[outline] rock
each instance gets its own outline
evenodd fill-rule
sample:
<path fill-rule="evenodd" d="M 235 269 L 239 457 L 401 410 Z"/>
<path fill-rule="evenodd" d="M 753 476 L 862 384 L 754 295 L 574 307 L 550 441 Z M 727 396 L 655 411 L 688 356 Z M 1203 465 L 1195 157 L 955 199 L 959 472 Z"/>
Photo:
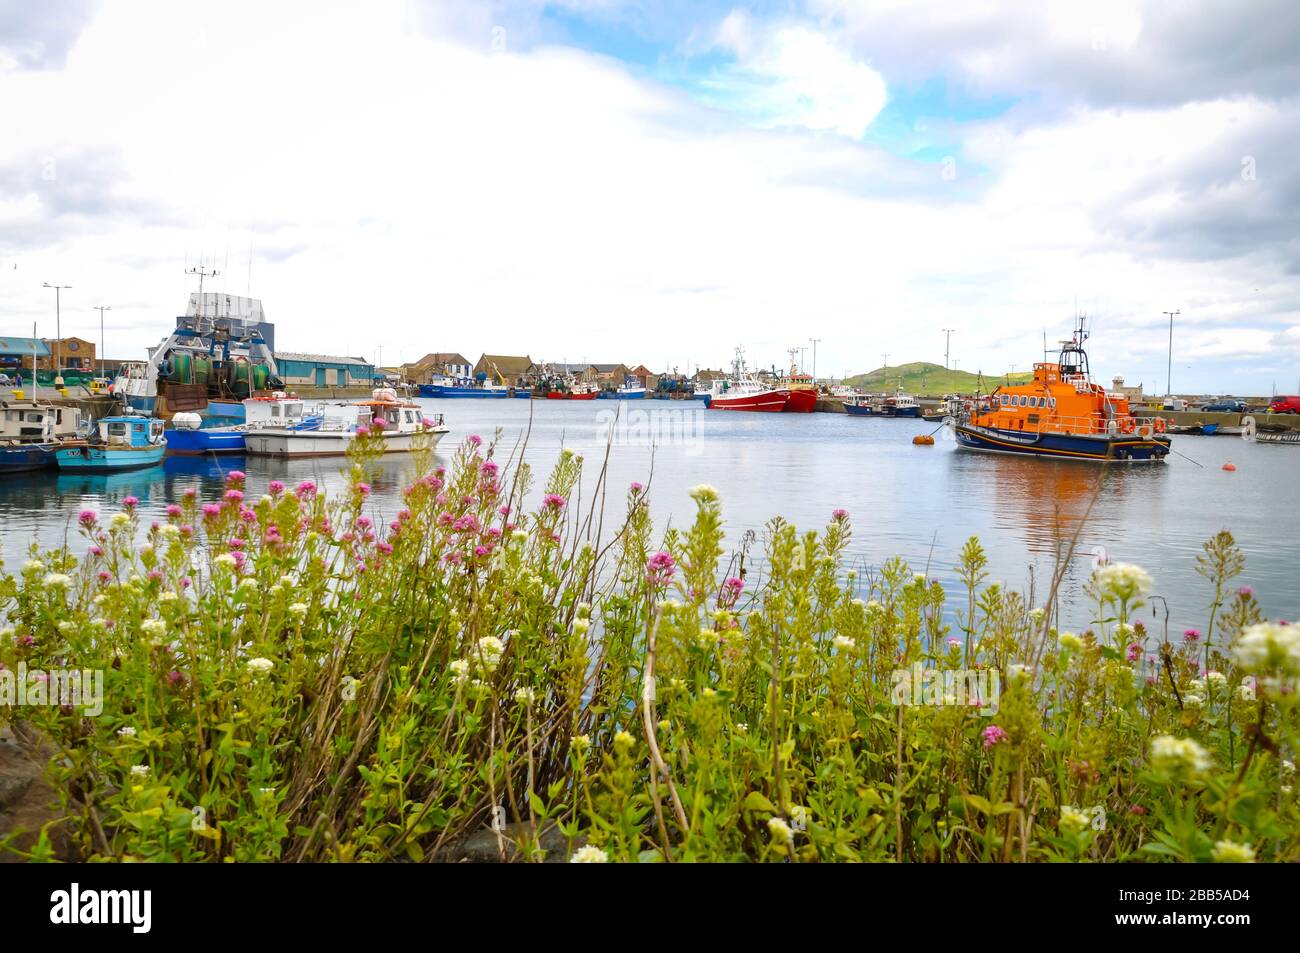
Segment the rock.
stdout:
<path fill-rule="evenodd" d="M 28 850 L 35 845 L 44 826 L 61 818 L 56 793 L 45 778 L 45 770 L 53 751 L 44 740 L 10 726 L 2 726 L 0 730 L 0 840 L 17 833 L 11 845 L 18 850 Z M 55 850 L 55 856 L 62 860 L 71 859 L 67 834 L 62 825 L 56 824 L 49 831 Z M 12 851 L 0 851 L 0 862 L 23 862 L 24 858 Z"/>
<path fill-rule="evenodd" d="M 497 832 L 487 827 L 469 836 L 460 845 L 461 860 L 470 862 L 493 863 L 502 862 Z M 539 843 L 545 852 L 545 863 L 561 863 L 567 861 L 567 847 L 565 835 L 552 823 L 543 828 Z M 510 862 L 524 861 L 524 856 L 516 842 L 529 836 L 533 826 L 526 821 L 506 825 L 500 833 L 505 849 L 505 861 Z"/>

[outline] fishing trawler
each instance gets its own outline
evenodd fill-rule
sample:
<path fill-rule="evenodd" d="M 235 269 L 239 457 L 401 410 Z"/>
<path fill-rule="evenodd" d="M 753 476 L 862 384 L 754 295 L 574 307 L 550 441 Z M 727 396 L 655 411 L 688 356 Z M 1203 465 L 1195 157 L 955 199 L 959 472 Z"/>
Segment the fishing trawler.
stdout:
<path fill-rule="evenodd" d="M 814 411 L 818 398 L 818 393 L 815 381 L 812 375 L 802 372 L 795 361 L 796 349 L 791 349 L 791 366 L 789 371 L 777 381 L 777 387 L 789 391 L 789 397 L 783 410 L 787 412 L 810 413 Z"/>
<path fill-rule="evenodd" d="M 433 398 L 505 398 L 511 394 L 512 389 L 504 384 L 487 381 L 487 374 L 481 373 L 474 378 L 435 377 L 428 383 L 419 385 L 419 396 Z"/>
<path fill-rule="evenodd" d="M 448 430 L 441 415 L 431 418 L 424 416 L 419 405 L 400 399 L 392 388 L 375 388 L 371 399 L 344 404 L 321 404 L 321 419 L 311 429 L 291 426 L 269 427 L 248 431 L 245 435 L 246 452 L 251 455 L 286 458 L 336 456 L 345 455 L 353 442 L 363 432 L 373 433 L 383 440 L 385 453 L 408 452 L 415 448 L 416 437 L 425 436 L 431 449 Z"/>
<path fill-rule="evenodd" d="M 1130 412 L 1128 400 L 1123 393 L 1110 393 L 1092 381 L 1084 343 L 1089 336 L 1081 317 L 1071 339 L 1061 342 L 1057 363 L 1034 363 L 1032 382 L 998 387 L 991 396 L 989 407 L 949 419 L 959 447 L 969 450 L 1068 459 L 1111 461 L 1162 461 L 1171 450 L 1166 421 L 1159 417 L 1137 417 Z"/>
<path fill-rule="evenodd" d="M 620 400 L 643 399 L 647 397 L 647 388 L 640 383 L 636 377 L 627 376 L 624 381 L 623 385 L 616 389 L 601 391 L 599 395 L 600 399 L 616 399 Z"/>
<path fill-rule="evenodd" d="M 712 410 L 771 412 L 784 412 L 791 393 L 789 389 L 766 384 L 753 377 L 746 370 L 742 351 L 737 347 L 733 365 L 732 378 L 713 380 L 709 393 L 708 408 Z"/>
<path fill-rule="evenodd" d="M 157 346 L 151 349 L 146 361 L 123 363 L 112 389 L 133 410 L 167 419 L 177 412 L 196 412 L 211 425 L 232 425 L 244 422 L 243 400 L 265 390 L 283 389 L 274 356 L 262 333 L 266 324 L 261 302 L 255 299 L 217 293 L 200 292 L 191 294 L 185 315 L 177 317 L 175 329 Z M 203 278 L 215 273 L 191 271 Z"/>

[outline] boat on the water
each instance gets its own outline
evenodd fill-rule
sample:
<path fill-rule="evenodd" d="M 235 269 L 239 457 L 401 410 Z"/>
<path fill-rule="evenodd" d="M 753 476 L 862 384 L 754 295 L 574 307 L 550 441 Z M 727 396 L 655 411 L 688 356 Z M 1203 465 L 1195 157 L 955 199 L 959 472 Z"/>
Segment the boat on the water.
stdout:
<path fill-rule="evenodd" d="M 783 410 L 787 412 L 809 413 L 814 412 L 818 398 L 818 390 L 813 376 L 800 370 L 795 360 L 797 349 L 791 349 L 791 369 L 783 376 L 777 380 L 777 387 L 789 391 L 789 397 Z"/>
<path fill-rule="evenodd" d="M 98 422 L 96 434 L 89 440 L 69 442 L 55 451 L 59 469 L 87 473 L 102 473 L 148 467 L 161 463 L 166 452 L 164 433 L 164 422 L 159 419 L 132 414 L 108 416 Z"/>
<path fill-rule="evenodd" d="M 903 392 L 900 386 L 896 393 L 886 398 L 881 406 L 881 414 L 886 417 L 907 418 L 919 418 L 921 414 L 920 404 L 914 396 Z"/>
<path fill-rule="evenodd" d="M 286 458 L 336 456 L 345 455 L 353 442 L 363 432 L 374 433 L 384 441 L 384 453 L 409 452 L 414 448 L 417 438 L 427 440 L 432 448 L 448 430 L 441 415 L 431 418 L 425 417 L 419 405 L 400 399 L 392 388 L 375 388 L 371 399 L 343 404 L 321 404 L 321 417 L 312 428 L 287 426 L 252 429 L 245 434 L 246 454 Z"/>
<path fill-rule="evenodd" d="M 113 393 L 125 401 L 130 409 L 166 419 L 178 412 L 196 412 L 216 425 L 231 425 L 244 422 L 243 400 L 265 390 L 283 388 L 273 353 L 261 333 L 266 320 L 260 300 L 224 294 L 205 293 L 192 294 L 185 315 L 177 317 L 175 329 L 141 361 L 123 363 L 113 383 Z"/>
<path fill-rule="evenodd" d="M 647 389 L 635 377 L 626 377 L 623 385 L 614 390 L 601 391 L 598 396 L 602 399 L 617 399 L 621 400 L 642 399 L 647 398 Z"/>
<path fill-rule="evenodd" d="M 865 394 L 857 394 L 845 400 L 843 406 L 846 413 L 853 416 L 882 416 L 882 406 L 884 398 L 877 395 Z"/>
<path fill-rule="evenodd" d="M 1122 393 L 1110 393 L 1092 381 L 1084 345 L 1088 336 L 1081 319 L 1071 339 L 1061 342 L 1058 363 L 1034 363 L 1033 380 L 1026 384 L 1001 386 L 994 391 L 989 409 L 959 416 L 952 424 L 959 448 L 986 452 L 1067 459 L 1110 461 L 1162 461 L 1171 450 L 1166 421 L 1159 417 L 1137 417 L 1130 412 L 1128 398 Z"/>
<path fill-rule="evenodd" d="M 738 347 L 733 364 L 732 378 L 716 379 L 712 382 L 708 405 L 709 409 L 760 412 L 783 412 L 790 399 L 790 389 L 770 385 L 759 381 L 746 371 L 742 352 Z"/>
<path fill-rule="evenodd" d="M 504 384 L 489 382 L 485 373 L 481 373 L 475 378 L 434 377 L 429 383 L 419 385 L 419 396 L 431 398 L 458 398 L 479 399 L 506 398 L 513 389 Z"/>
<path fill-rule="evenodd" d="M 216 453 L 244 453 L 246 448 L 245 437 L 248 432 L 269 427 L 308 430 L 318 427 L 323 415 L 317 405 L 306 405 L 302 399 L 293 394 L 278 391 L 270 395 L 249 398 L 243 401 L 245 423 L 231 426 L 203 428 L 201 416 L 191 413 L 178 413 L 172 417 L 172 428 L 166 431 L 167 453 L 181 455 L 198 455 Z"/>
<path fill-rule="evenodd" d="M 61 447 L 84 436 L 83 419 L 79 410 L 73 407 L 47 403 L 16 396 L 11 399 L 0 401 L 0 474 L 24 472 L 56 467 L 56 452 Z"/>

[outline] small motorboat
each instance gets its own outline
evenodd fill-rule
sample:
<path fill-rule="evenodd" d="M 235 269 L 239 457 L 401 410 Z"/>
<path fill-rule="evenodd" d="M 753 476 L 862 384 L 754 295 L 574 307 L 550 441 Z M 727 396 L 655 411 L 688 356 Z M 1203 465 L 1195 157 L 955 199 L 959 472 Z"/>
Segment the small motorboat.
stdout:
<path fill-rule="evenodd" d="M 162 462 L 166 452 L 164 421 L 139 415 L 121 415 L 102 418 L 97 424 L 97 432 L 90 440 L 69 442 L 56 451 L 57 464 L 60 470 L 96 473 L 135 469 L 157 465 Z"/>
<path fill-rule="evenodd" d="M 245 436 L 246 451 L 249 455 L 285 458 L 335 456 L 344 455 L 363 428 L 383 438 L 385 453 L 411 452 L 418 436 L 426 436 L 432 448 L 448 430 L 441 415 L 428 419 L 417 404 L 399 399 L 392 388 L 375 388 L 371 399 L 347 404 L 321 404 L 321 419 L 310 428 L 295 426 L 266 427 L 249 430 Z"/>
<path fill-rule="evenodd" d="M 245 453 L 245 435 L 250 431 L 271 427 L 309 430 L 318 427 L 323 415 L 318 406 L 307 406 L 302 399 L 293 394 L 277 391 L 270 395 L 249 398 L 242 401 L 246 423 L 232 426 L 201 428 L 202 417 L 194 413 L 178 413 L 172 417 L 172 429 L 166 431 L 167 452 L 176 455 L 202 455 L 214 453 Z"/>
<path fill-rule="evenodd" d="M 0 401 L 0 474 L 24 472 L 56 467 L 56 451 L 69 442 L 79 440 L 83 435 L 83 421 L 80 411 L 73 407 L 45 403 L 23 397 L 21 391 L 16 391 L 13 399 Z"/>

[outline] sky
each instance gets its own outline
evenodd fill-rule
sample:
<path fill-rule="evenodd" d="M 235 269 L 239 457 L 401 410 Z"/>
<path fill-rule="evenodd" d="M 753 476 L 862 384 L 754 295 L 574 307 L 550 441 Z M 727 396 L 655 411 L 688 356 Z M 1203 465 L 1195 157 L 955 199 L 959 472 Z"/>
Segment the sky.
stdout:
<path fill-rule="evenodd" d="M 282 350 L 358 355 L 390 365 L 436 351 L 528 354 L 537 360 L 644 363 L 657 370 L 728 366 L 738 346 L 752 367 L 786 363 L 792 347 L 823 378 L 921 359 L 973 371 L 1024 370 L 1086 314 L 1094 373 L 1165 392 L 1173 310 L 1172 391 L 1261 395 L 1300 391 L 1300 5 L 1291 0 L 1206 2 L 810 0 L 740 4 L 699 0 L 248 2 L 0 0 L 0 334 L 55 336 L 54 294 L 41 283 L 63 284 L 62 332 L 99 340 L 99 305 L 106 305 L 107 356 L 136 359 L 168 332 L 198 282 L 185 271 L 199 264 L 222 272 L 204 287 L 261 298 Z"/>

